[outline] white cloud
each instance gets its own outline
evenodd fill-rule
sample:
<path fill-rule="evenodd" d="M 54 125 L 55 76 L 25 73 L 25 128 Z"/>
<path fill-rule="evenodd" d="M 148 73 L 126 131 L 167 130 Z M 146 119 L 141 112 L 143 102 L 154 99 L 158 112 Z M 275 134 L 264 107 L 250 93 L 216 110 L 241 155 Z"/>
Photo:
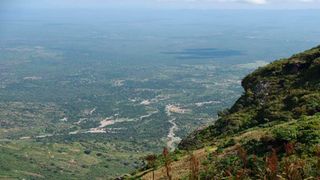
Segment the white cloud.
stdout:
<path fill-rule="evenodd" d="M 260 4 L 265 4 L 268 2 L 265 0 L 245 0 L 249 3 L 255 4 L 259 4 L 262 5 Z"/>

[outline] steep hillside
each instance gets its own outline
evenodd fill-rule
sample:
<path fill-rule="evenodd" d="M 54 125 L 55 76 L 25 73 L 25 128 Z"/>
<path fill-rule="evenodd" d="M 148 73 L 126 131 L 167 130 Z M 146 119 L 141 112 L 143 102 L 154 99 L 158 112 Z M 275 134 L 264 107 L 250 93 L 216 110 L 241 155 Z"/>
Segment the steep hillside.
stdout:
<path fill-rule="evenodd" d="M 186 178 L 193 179 L 198 176 L 202 179 L 222 179 L 226 177 L 240 179 L 315 179 L 320 176 L 320 71 L 320 46 L 285 59 L 279 60 L 257 70 L 243 79 L 242 84 L 245 92 L 232 107 L 219 113 L 219 119 L 211 126 L 193 133 L 179 144 L 179 150 L 173 153 L 172 158 L 179 154 L 185 154 L 180 161 L 185 161 L 186 157 L 190 157 L 190 163 L 185 163 L 173 162 L 174 167 L 179 165 L 179 169 L 182 173 L 171 172 L 173 179 L 181 179 Z M 200 148 L 204 158 L 198 159 L 202 163 L 195 163 L 194 157 L 197 157 Z M 167 176 L 161 168 L 155 172 L 159 175 L 156 179 Z M 194 156 L 187 152 L 197 150 Z M 150 173 L 142 178 L 150 177 Z M 207 149 L 217 149 L 212 151 Z M 163 161 L 163 157 L 158 158 Z"/>
<path fill-rule="evenodd" d="M 311 116 L 320 111 L 320 46 L 296 55 L 288 59 L 284 59 L 273 62 L 265 67 L 261 68 L 244 78 L 242 85 L 245 91 L 241 98 L 230 108 L 219 113 L 220 118 L 216 121 L 214 125 L 193 134 L 188 138 L 183 141 L 180 145 L 180 149 L 187 149 L 201 147 L 215 139 L 246 130 L 253 127 L 271 126 L 275 124 L 296 120 L 303 116 Z"/>

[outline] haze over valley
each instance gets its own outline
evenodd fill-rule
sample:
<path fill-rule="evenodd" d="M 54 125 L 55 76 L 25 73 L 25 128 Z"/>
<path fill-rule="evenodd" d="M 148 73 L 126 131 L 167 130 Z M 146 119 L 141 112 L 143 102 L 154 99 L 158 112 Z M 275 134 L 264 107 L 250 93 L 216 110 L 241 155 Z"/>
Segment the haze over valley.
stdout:
<path fill-rule="evenodd" d="M 67 179 L 73 177 L 77 178 L 92 177 L 110 178 L 137 170 L 145 164 L 140 158 L 150 153 L 159 153 L 165 145 L 172 151 L 176 148 L 179 142 L 194 130 L 213 124 L 219 111 L 229 107 L 242 95 L 241 80 L 247 74 L 273 60 L 287 57 L 294 53 L 316 46 L 320 41 L 319 23 L 320 13 L 316 10 L 212 10 L 116 9 L 46 9 L 36 8 L 16 10 L 10 8 L 0 11 L 0 160 L 13 163 L 0 165 L 0 177 L 28 177 L 39 178 L 48 177 L 52 179 L 63 176 Z"/>

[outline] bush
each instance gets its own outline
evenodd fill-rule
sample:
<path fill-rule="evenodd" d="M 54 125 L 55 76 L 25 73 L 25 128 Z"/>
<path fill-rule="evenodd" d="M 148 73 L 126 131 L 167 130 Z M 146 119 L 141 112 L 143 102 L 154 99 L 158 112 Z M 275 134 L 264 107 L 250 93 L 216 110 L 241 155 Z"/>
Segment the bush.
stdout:
<path fill-rule="evenodd" d="M 316 116 L 303 117 L 301 118 L 295 123 L 288 124 L 280 126 L 273 128 L 272 133 L 277 140 L 291 141 L 295 141 L 308 144 L 315 144 L 320 143 L 320 116 L 316 114 Z"/>
<path fill-rule="evenodd" d="M 278 140 L 291 141 L 292 141 L 296 140 L 298 135 L 298 131 L 296 127 L 297 126 L 293 126 L 287 125 L 288 126 L 283 126 L 277 127 L 272 130 L 272 134 L 274 134 L 275 138 Z"/>
<path fill-rule="evenodd" d="M 91 154 L 91 150 L 85 150 L 84 153 L 88 155 Z"/>

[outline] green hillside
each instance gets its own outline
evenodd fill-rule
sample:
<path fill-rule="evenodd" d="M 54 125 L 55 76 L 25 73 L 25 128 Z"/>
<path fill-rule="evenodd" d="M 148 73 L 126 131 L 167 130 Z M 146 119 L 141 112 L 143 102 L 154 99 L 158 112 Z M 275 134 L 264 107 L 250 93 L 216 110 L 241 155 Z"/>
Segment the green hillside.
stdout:
<path fill-rule="evenodd" d="M 288 59 L 281 59 L 257 70 L 243 79 L 242 84 L 245 92 L 230 109 L 223 110 L 219 114 L 220 118 L 211 126 L 194 134 L 180 144 L 180 149 L 187 149 L 199 147 L 216 139 L 244 131 L 251 128 L 270 127 L 283 123 L 296 121 L 307 116 L 311 117 L 316 116 L 316 112 L 320 112 L 320 46 L 296 55 Z M 294 140 L 299 140 L 295 138 Z"/>
<path fill-rule="evenodd" d="M 173 161 L 173 167 L 179 169 L 188 169 L 189 174 L 170 172 L 175 178 L 184 179 L 194 179 L 198 177 L 202 179 L 305 179 L 317 179 L 320 175 L 320 52 L 320 46 L 285 59 L 278 60 L 264 67 L 258 69 L 243 79 L 242 84 L 245 91 L 231 108 L 220 112 L 218 120 L 212 125 L 191 134 L 179 144 L 179 149 L 172 156 L 184 154 L 187 158 L 191 152 L 200 159 L 196 160 L 191 155 L 190 162 L 183 165 Z M 204 159 L 197 153 L 201 149 L 206 152 Z"/>

